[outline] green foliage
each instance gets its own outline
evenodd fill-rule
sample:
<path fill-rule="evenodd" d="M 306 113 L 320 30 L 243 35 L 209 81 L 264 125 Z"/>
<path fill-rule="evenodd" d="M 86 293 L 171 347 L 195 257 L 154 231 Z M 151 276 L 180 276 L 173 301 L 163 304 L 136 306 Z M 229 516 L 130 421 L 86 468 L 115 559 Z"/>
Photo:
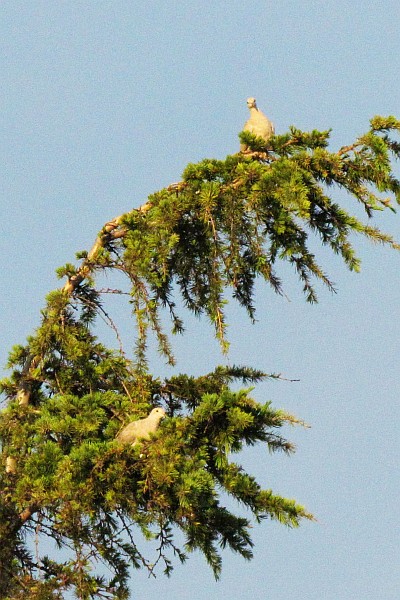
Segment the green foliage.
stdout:
<path fill-rule="evenodd" d="M 223 367 L 199 379 L 183 376 L 162 382 L 148 378 L 144 395 L 142 380 L 137 403 L 121 391 L 99 391 L 84 395 L 52 394 L 40 400 L 40 410 L 32 405 L 22 407 L 12 403 L 1 413 L 0 436 L 18 458 L 17 472 L 8 476 L 3 473 L 3 493 L 16 501 L 10 517 L 17 534 L 15 544 L 22 544 L 22 530 L 18 529 L 19 515 L 28 504 L 33 512 L 23 529 L 27 531 L 39 531 L 53 538 L 61 547 L 67 542 L 87 563 L 77 582 L 64 563 L 51 562 L 51 570 L 46 561 L 20 560 L 14 567 L 19 578 L 36 582 L 41 574 L 55 583 L 64 577 L 66 589 L 74 585 L 82 597 L 96 597 L 100 584 L 96 583 L 95 592 L 85 592 L 95 585 L 89 570 L 89 556 L 98 555 L 108 562 L 114 571 L 118 585 L 109 597 L 124 597 L 127 591 L 128 566 L 153 568 L 139 550 L 132 532 L 133 524 L 147 537 L 159 539 L 159 557 L 164 560 L 166 573 L 170 573 L 172 566 L 167 553 L 170 548 L 184 562 L 187 552 L 199 548 L 218 577 L 222 565 L 217 546 L 227 546 L 249 559 L 252 554 L 248 518 L 236 516 L 221 503 L 218 490 L 223 489 L 251 511 L 257 519 L 271 517 L 296 527 L 301 518 L 312 518 L 305 509 L 298 504 L 262 490 L 255 480 L 229 458 L 246 444 L 251 445 L 260 441 L 266 442 L 270 450 L 291 452 L 293 447 L 277 432 L 284 424 L 295 420 L 291 415 L 272 409 L 269 403 L 263 406 L 251 399 L 247 390 L 232 392 L 225 382 L 236 377 L 261 379 L 261 372 L 236 367 L 231 371 Z M 170 415 L 151 442 L 144 442 L 139 449 L 123 446 L 114 439 L 127 415 L 143 416 L 143 394 L 152 405 L 164 403 Z M 185 552 L 175 547 L 171 533 L 174 527 L 180 529 L 186 537 Z M 106 592 L 114 588 L 114 582 L 103 581 L 101 589 Z M 126 383 L 134 394 L 137 384 L 132 376 Z"/>
<path fill-rule="evenodd" d="M 253 292 L 256 278 L 263 277 L 278 293 L 282 293 L 282 285 L 276 270 L 279 259 L 289 262 L 298 274 L 308 301 L 314 302 L 317 298 L 313 280 L 320 280 L 333 290 L 332 283 L 309 248 L 310 234 L 341 256 L 349 269 L 358 271 L 359 262 L 349 237 L 355 232 L 375 241 L 398 247 L 392 238 L 351 215 L 330 198 L 328 191 L 334 186 L 351 194 L 364 208 L 368 217 L 387 206 L 389 201 L 380 193 L 390 193 L 400 200 L 400 186 L 391 169 L 391 157 L 399 157 L 398 143 L 390 139 L 386 131 L 399 130 L 399 122 L 393 117 L 377 117 L 371 121 L 371 130 L 354 144 L 331 153 L 327 148 L 329 132 L 302 132 L 292 127 L 288 134 L 271 138 L 266 145 L 247 132 L 240 134 L 241 140 L 254 149 L 254 153 L 229 156 L 224 161 L 209 159 L 186 166 L 181 185 L 162 190 L 149 198 L 150 209 L 145 214 L 133 211 L 125 216 L 124 223 L 128 230 L 123 242 L 124 257 L 122 266 L 132 278 L 136 310 L 142 305 L 141 328 L 145 319 L 158 332 L 157 312 L 160 307 L 169 306 L 175 331 L 182 331 L 182 323 L 175 313 L 174 291 L 178 288 L 187 307 L 196 314 L 206 313 L 215 326 L 218 338 L 224 344 L 226 327 L 224 318 L 225 292 L 228 288 L 254 319 Z"/>
<path fill-rule="evenodd" d="M 315 237 L 341 257 L 348 268 L 357 272 L 360 266 L 350 238 L 355 233 L 399 249 L 392 238 L 367 223 L 375 211 L 392 208 L 386 194 L 400 200 L 400 184 L 392 172 L 392 159 L 400 156 L 400 144 L 389 136 L 400 131 L 400 123 L 393 117 L 374 117 L 370 130 L 353 144 L 333 152 L 328 150 L 329 131 L 302 132 L 292 127 L 286 135 L 273 136 L 267 143 L 245 131 L 239 136 L 250 150 L 220 160 L 208 159 L 186 166 L 182 181 L 152 195 L 144 206 L 105 224 L 90 252 L 80 251 L 81 265 L 61 267 L 58 276 L 68 278 L 64 287 L 49 294 L 40 325 L 24 346 L 14 347 L 9 358 L 10 376 L 1 382 L 1 390 L 8 402 L 0 415 L 1 462 L 0 467 L 0 597 L 5 598 L 61 599 L 66 590 L 73 590 L 79 598 L 128 598 L 129 568 L 146 568 L 152 575 L 158 562 L 169 576 L 175 557 L 184 563 L 189 552 L 199 548 L 218 578 L 221 567 L 221 549 L 227 547 L 248 559 L 252 557 L 251 520 L 273 519 L 292 527 L 313 516 L 299 504 L 265 489 L 232 458 L 246 446 L 262 443 L 271 452 L 293 453 L 294 448 L 281 431 L 285 425 L 303 425 L 301 421 L 270 404 L 255 402 L 248 387 L 268 376 L 247 366 L 221 367 L 198 378 L 183 373 L 162 381 L 148 373 L 146 357 L 148 332 L 156 334 L 160 352 L 174 364 L 170 340 L 161 327 L 161 310 L 168 309 L 174 334 L 183 332 L 184 324 L 177 311 L 177 296 L 192 313 L 209 318 L 224 351 L 228 349 L 224 311 L 228 293 L 245 308 L 251 319 L 255 318 L 254 284 L 261 277 L 280 295 L 284 288 L 278 272 L 280 260 L 290 263 L 298 273 L 307 301 L 317 301 L 315 283 L 320 281 L 332 290 L 333 285 L 309 246 Z M 106 348 L 92 331 L 99 315 L 117 332 L 102 303 L 100 290 L 96 289 L 94 273 L 106 270 L 121 270 L 131 282 L 129 302 L 137 325 L 136 356 L 132 362 L 122 353 Z M 155 405 L 164 407 L 167 417 L 150 439 L 132 447 L 117 442 L 116 435 L 128 422 L 145 417 Z M 366 224 L 333 201 L 330 194 L 333 187 L 348 193 L 365 209 Z M 147 559 L 141 549 L 142 538 L 158 545 L 156 562 Z M 62 552 L 49 558 L 42 553 L 42 538 L 50 538 Z M 95 563 L 101 559 L 112 573 L 108 578 L 97 574 Z M 244 509 L 237 514 L 224 505 L 228 496 Z M 184 548 L 176 547 L 175 531 L 183 534 Z M 244 390 L 231 387 L 241 380 Z"/>

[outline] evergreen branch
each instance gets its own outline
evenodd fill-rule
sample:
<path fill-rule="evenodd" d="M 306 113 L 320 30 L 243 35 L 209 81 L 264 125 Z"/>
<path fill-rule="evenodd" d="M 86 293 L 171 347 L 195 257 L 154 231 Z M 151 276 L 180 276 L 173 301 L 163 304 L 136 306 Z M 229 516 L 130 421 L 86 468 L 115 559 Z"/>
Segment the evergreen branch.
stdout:
<path fill-rule="evenodd" d="M 175 292 L 195 315 L 205 315 L 214 324 L 216 336 L 225 348 L 225 295 L 228 288 L 254 321 L 256 280 L 259 276 L 279 294 L 283 294 L 282 283 L 276 272 L 279 261 L 286 261 L 296 269 L 308 301 L 316 301 L 315 281 L 324 283 L 333 292 L 334 286 L 310 248 L 309 233 L 313 233 L 353 271 L 360 267 L 350 238 L 354 233 L 397 250 L 400 246 L 391 236 L 364 223 L 334 203 L 328 193 L 333 185 L 360 203 L 368 217 L 389 206 L 391 197 L 400 202 L 400 183 L 392 172 L 391 160 L 400 156 L 400 144 L 389 137 L 390 132 L 400 132 L 400 123 L 393 117 L 374 117 L 369 132 L 335 153 L 327 151 L 329 132 L 302 132 L 293 127 L 283 136 L 273 136 L 267 143 L 243 133 L 251 151 L 228 156 L 225 160 L 206 159 L 185 169 L 182 180 L 150 196 L 146 204 L 104 224 L 89 252 L 81 253 L 79 267 L 68 264 L 57 272 L 67 279 L 62 288 L 49 294 L 40 325 L 25 347 L 17 347 L 10 355 L 11 376 L 0 384 L 10 403 L 0 415 L 3 463 L 0 473 L 0 592 L 10 596 L 10 580 L 26 582 L 26 596 L 36 587 L 43 594 L 72 588 L 83 597 L 126 597 L 129 565 L 153 572 L 162 560 L 168 575 L 172 568 L 169 551 L 183 561 L 187 556 L 175 545 L 171 527 L 178 526 L 186 537 L 186 550 L 200 549 L 218 578 L 221 568 L 220 548 L 229 547 L 247 559 L 252 557 L 250 521 L 232 513 L 220 504 L 220 491 L 225 491 L 247 508 L 255 520 L 272 518 L 292 527 L 313 516 L 295 502 L 262 489 L 252 476 L 229 460 L 245 446 L 262 442 L 271 451 L 294 452 L 294 445 L 277 431 L 286 424 L 306 425 L 293 416 L 254 401 L 247 390 L 235 392 L 228 386 L 237 379 L 249 385 L 266 378 L 285 379 L 279 374 L 268 374 L 242 366 L 220 367 L 200 378 L 180 375 L 161 382 L 148 373 L 147 344 L 149 332 L 154 332 L 162 355 L 173 363 L 172 350 L 161 324 L 161 310 L 168 308 L 175 332 L 184 330 L 176 311 Z M 123 293 L 117 289 L 94 290 L 94 275 L 102 271 L 121 271 L 131 282 L 131 302 L 137 325 L 136 368 L 123 353 L 118 328 L 99 300 L 99 293 Z M 162 403 L 169 416 L 154 435 L 140 442 L 136 449 L 117 438 L 122 422 L 140 419 Z M 158 530 L 157 558 L 152 566 L 138 550 L 130 528 L 136 524 L 146 539 Z M 39 538 L 49 536 L 62 548 L 69 550 L 73 558 L 67 563 L 54 563 L 39 555 Z M 98 315 L 115 331 L 121 352 L 109 351 L 92 333 Z M 110 582 L 89 572 L 96 559 L 109 567 L 114 576 Z M 36 560 L 27 551 L 24 534 L 37 535 Z"/>
<path fill-rule="evenodd" d="M 79 285 L 87 278 L 96 267 L 96 260 L 99 254 L 111 239 L 118 239 L 124 237 L 127 231 L 121 224 L 123 222 L 124 214 L 106 223 L 97 237 L 92 247 L 83 261 L 81 265 L 74 275 L 70 276 L 62 289 L 67 296 L 71 296 Z M 28 353 L 21 375 L 21 380 L 19 389 L 17 395 L 17 399 L 20 405 L 25 405 L 29 404 L 31 392 L 30 375 L 37 367 L 41 360 L 41 355 L 33 356 Z M 147 202 L 136 210 L 144 215 L 151 207 L 151 204 Z"/>

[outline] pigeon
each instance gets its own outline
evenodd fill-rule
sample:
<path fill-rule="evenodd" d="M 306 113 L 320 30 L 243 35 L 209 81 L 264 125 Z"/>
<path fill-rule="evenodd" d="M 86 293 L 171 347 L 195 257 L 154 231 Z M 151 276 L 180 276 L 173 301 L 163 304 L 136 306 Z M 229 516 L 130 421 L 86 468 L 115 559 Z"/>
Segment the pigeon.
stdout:
<path fill-rule="evenodd" d="M 251 97 L 247 99 L 247 105 L 250 111 L 250 119 L 245 124 L 243 128 L 244 131 L 248 131 L 253 134 L 264 139 L 266 142 L 276 132 L 273 124 L 257 107 L 255 98 Z M 245 151 L 248 149 L 247 145 L 242 143 L 240 149 L 241 151 Z"/>
<path fill-rule="evenodd" d="M 141 439 L 150 439 L 150 435 L 156 431 L 159 425 L 161 419 L 165 417 L 165 412 L 163 408 L 157 407 L 152 410 L 149 415 L 145 418 L 134 421 L 125 426 L 118 434 L 116 438 L 117 440 L 126 444 L 136 445 Z"/>

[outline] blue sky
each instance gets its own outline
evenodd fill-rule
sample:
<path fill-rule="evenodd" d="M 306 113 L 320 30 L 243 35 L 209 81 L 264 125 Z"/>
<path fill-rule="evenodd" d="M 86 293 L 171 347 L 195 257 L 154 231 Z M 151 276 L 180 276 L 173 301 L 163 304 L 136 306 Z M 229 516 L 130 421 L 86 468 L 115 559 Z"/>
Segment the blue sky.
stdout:
<path fill-rule="evenodd" d="M 45 294 L 58 285 L 53 269 L 73 259 L 76 251 L 90 247 L 103 222 L 145 202 L 148 194 L 179 179 L 185 164 L 207 157 L 222 158 L 238 149 L 237 134 L 247 118 L 246 98 L 253 95 L 281 134 L 292 124 L 306 130 L 332 128 L 332 148 L 347 144 L 368 128 L 368 121 L 374 114 L 400 114 L 399 35 L 400 6 L 398 1 L 259 1 L 117 1 L 3 0 L 0 7 L 1 86 L 0 93 L 1 160 L 0 166 L 2 233 L 0 240 L 2 267 L 0 274 L 0 357 L 2 366 L 12 344 L 22 342 L 38 323 Z M 270 456 L 261 446 L 243 454 L 243 464 L 267 487 L 304 503 L 319 520 L 293 531 L 268 522 L 254 528 L 255 558 L 250 564 L 226 551 L 222 579 L 216 584 L 203 560 L 195 554 L 184 567 L 178 566 L 171 579 L 148 580 L 146 574 L 133 574 L 132 594 L 137 600 L 164 599 L 320 600 L 395 599 L 399 598 L 398 445 L 399 404 L 398 399 L 400 324 L 398 320 L 400 255 L 355 239 L 364 266 L 360 275 L 348 274 L 337 258 L 322 252 L 325 268 L 338 286 L 337 296 L 321 288 L 319 305 L 306 306 L 294 276 L 285 267 L 287 301 L 259 285 L 257 325 L 251 326 L 237 306 L 230 306 L 231 363 L 247 364 L 301 381 L 261 384 L 254 392 L 255 397 L 296 413 L 312 425 L 310 430 L 288 430 L 299 449 L 293 458 Z M 174 340 L 179 372 L 204 373 L 223 361 L 208 325 L 189 318 L 186 337 Z M 375 222 L 400 239 L 400 215 L 381 215 Z M 128 345 L 130 325 L 120 303 L 110 307 L 121 318 Z M 151 363 L 155 373 L 168 372 L 154 352 Z M 337 196 L 349 208 L 349 199 Z"/>

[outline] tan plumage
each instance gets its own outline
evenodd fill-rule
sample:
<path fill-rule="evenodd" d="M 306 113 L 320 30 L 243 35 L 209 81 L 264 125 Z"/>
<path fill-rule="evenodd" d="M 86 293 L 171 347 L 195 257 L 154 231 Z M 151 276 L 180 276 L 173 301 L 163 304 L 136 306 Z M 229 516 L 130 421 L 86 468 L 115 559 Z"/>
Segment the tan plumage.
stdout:
<path fill-rule="evenodd" d="M 155 432 L 157 429 L 161 420 L 166 414 L 163 408 L 157 407 L 152 410 L 146 418 L 134 421 L 125 426 L 119 433 L 116 438 L 119 441 L 128 444 L 135 445 L 140 439 L 149 439 L 151 434 Z"/>
<path fill-rule="evenodd" d="M 250 111 L 250 117 L 243 127 L 243 131 L 248 131 L 262 138 L 266 141 L 276 132 L 273 124 L 262 111 L 257 108 L 256 99 L 251 97 L 247 99 L 247 105 Z M 241 144 L 240 151 L 244 151 L 248 149 L 247 144 Z"/>

